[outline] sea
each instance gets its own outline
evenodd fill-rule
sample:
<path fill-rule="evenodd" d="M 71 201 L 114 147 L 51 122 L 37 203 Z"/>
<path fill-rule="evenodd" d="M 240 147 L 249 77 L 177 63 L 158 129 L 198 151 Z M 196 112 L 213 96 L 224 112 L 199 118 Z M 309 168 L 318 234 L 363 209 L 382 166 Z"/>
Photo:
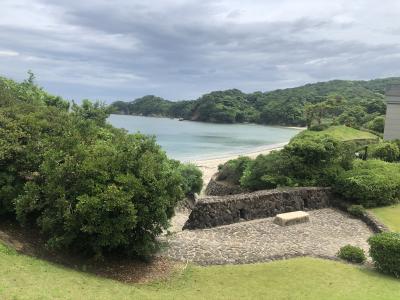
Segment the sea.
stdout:
<path fill-rule="evenodd" d="M 268 126 L 253 124 L 221 124 L 198 122 L 166 118 L 149 117 L 125 115 L 111 115 L 108 119 L 109 123 L 116 127 L 125 129 L 131 133 L 135 133 L 139 132 L 143 134 L 155 136 L 158 144 L 160 145 L 170 158 L 176 159 L 182 161 L 189 161 L 225 157 L 259 151 L 265 149 L 272 148 L 288 141 L 299 132 L 299 129 L 274 126 Z"/>

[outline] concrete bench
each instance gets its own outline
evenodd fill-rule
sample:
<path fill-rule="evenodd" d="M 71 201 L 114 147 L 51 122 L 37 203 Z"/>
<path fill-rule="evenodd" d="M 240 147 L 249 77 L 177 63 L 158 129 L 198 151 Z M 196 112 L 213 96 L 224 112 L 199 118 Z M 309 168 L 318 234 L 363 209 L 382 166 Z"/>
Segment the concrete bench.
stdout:
<path fill-rule="evenodd" d="M 285 226 L 297 224 L 302 223 L 309 222 L 309 214 L 303 211 L 294 211 L 296 212 L 291 212 L 287 213 L 279 214 L 275 217 L 274 222 L 274 223 L 279 225 L 281 226 Z"/>

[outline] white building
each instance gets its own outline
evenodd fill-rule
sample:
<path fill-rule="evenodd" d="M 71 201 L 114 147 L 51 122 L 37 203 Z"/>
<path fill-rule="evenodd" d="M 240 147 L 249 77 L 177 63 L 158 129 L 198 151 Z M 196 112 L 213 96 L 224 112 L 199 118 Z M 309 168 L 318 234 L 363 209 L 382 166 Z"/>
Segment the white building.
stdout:
<path fill-rule="evenodd" d="M 400 139 L 400 85 L 392 85 L 386 92 L 387 108 L 385 125 L 384 136 L 384 140 L 389 140 Z"/>

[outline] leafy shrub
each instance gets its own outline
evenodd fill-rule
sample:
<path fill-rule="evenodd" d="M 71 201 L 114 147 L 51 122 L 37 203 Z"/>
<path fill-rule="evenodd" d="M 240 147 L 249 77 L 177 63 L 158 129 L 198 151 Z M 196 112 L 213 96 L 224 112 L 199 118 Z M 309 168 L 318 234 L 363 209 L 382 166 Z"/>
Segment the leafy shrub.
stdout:
<path fill-rule="evenodd" d="M 397 277 L 400 277 L 400 233 L 388 232 L 377 234 L 369 238 L 368 242 L 370 246 L 370 254 L 372 258 L 377 269 L 385 273 L 391 274 Z"/>
<path fill-rule="evenodd" d="M 373 145 L 372 144 L 369 148 L 370 152 L 370 157 L 380 159 L 389 162 L 394 162 L 400 160 L 400 150 L 397 144 L 393 142 L 382 142 L 384 143 L 380 143 Z"/>
<path fill-rule="evenodd" d="M 64 248 L 97 255 L 117 250 L 132 255 L 146 255 L 154 251 L 157 246 L 156 238 L 168 225 L 168 219 L 172 216 L 174 206 L 183 195 L 181 189 L 182 184 L 180 175 L 153 140 L 141 135 L 128 135 L 117 131 L 109 133 L 108 141 L 96 140 L 91 144 L 78 142 L 73 147 L 65 149 L 49 149 L 44 155 L 44 159 L 39 168 L 39 176 L 25 184 L 24 192 L 16 199 L 16 207 L 17 219 L 23 224 L 35 222 L 48 239 L 48 245 L 55 250 Z"/>
<path fill-rule="evenodd" d="M 366 260 L 366 258 L 364 250 L 358 247 L 350 245 L 346 245 L 341 248 L 337 254 L 338 257 L 344 260 L 354 263 L 364 263 Z"/>
<path fill-rule="evenodd" d="M 0 76 L 0 215 L 14 216 L 14 206 L 13 202 L 23 189 L 23 186 L 26 181 L 37 168 L 40 161 L 40 152 L 47 147 L 52 147 L 46 137 L 58 135 L 61 132 L 58 130 L 64 126 L 66 119 L 62 117 L 56 122 L 50 122 L 54 115 L 65 115 L 69 107 L 69 103 L 61 98 L 50 95 L 34 84 L 34 75 L 29 72 L 29 78 L 21 83 L 18 83 Z"/>
<path fill-rule="evenodd" d="M 174 162 L 169 160 L 153 138 L 139 134 L 131 135 L 122 130 L 116 129 L 106 123 L 107 111 L 104 105 L 85 101 L 83 106 L 73 105 L 71 113 L 67 111 L 64 106 L 55 101 L 45 102 L 46 96 L 39 93 L 30 93 L 39 96 L 21 97 L 26 94 L 21 92 L 4 96 L 0 87 L 0 213 L 14 214 L 19 222 L 24 225 L 38 227 L 46 239 L 49 247 L 56 250 L 60 249 L 100 256 L 111 252 L 121 254 L 142 256 L 150 254 L 158 248 L 156 237 L 169 226 L 168 221 L 173 214 L 175 205 L 183 196 L 182 189 L 193 190 L 198 189 L 199 181 L 192 181 L 195 171 L 191 168 L 177 168 Z M 185 183 L 179 170 L 186 174 Z"/>
<path fill-rule="evenodd" d="M 183 191 L 186 196 L 192 196 L 196 193 L 200 193 L 201 189 L 202 189 L 203 185 L 202 173 L 199 168 L 192 164 L 180 164 L 178 168 L 179 173 L 182 177 Z"/>
<path fill-rule="evenodd" d="M 400 150 L 400 139 L 396 139 L 396 140 L 391 141 L 396 144 Z"/>
<path fill-rule="evenodd" d="M 385 121 L 385 117 L 383 116 L 377 116 L 371 121 L 367 123 L 367 128 L 376 132 L 383 133 L 384 131 Z"/>
<path fill-rule="evenodd" d="M 366 212 L 365 208 L 361 205 L 352 205 L 348 207 L 347 210 L 350 214 L 356 217 L 363 217 Z"/>
<path fill-rule="evenodd" d="M 344 144 L 328 136 L 303 135 L 294 139 L 281 151 L 277 152 L 273 152 L 268 155 L 261 155 L 248 165 L 241 180 L 242 186 L 253 190 L 275 188 L 279 186 L 306 186 L 321 185 L 326 186 L 330 185 L 343 170 L 348 168 L 351 164 L 353 157 L 352 147 Z"/>
<path fill-rule="evenodd" d="M 216 180 L 227 181 L 233 184 L 240 184 L 240 178 L 242 177 L 245 170 L 247 166 L 251 161 L 252 160 L 248 157 L 242 156 L 237 159 L 231 160 L 230 160 L 224 164 L 219 166 L 219 172 Z"/>
<path fill-rule="evenodd" d="M 281 151 L 273 151 L 267 155 L 260 155 L 254 160 L 250 162 L 244 172 L 242 177 L 240 181 L 241 186 L 245 187 L 251 190 L 271 189 L 275 188 L 279 186 L 294 186 L 295 182 L 289 177 L 286 174 L 288 160 Z"/>
<path fill-rule="evenodd" d="M 329 129 L 329 124 L 317 124 L 312 126 L 308 129 L 310 130 L 313 131 L 323 131 L 327 129 L 328 127 Z"/>
<path fill-rule="evenodd" d="M 398 200 L 400 196 L 400 164 L 389 163 L 379 160 L 369 160 L 367 161 L 355 160 L 353 169 L 343 172 L 337 179 L 334 185 L 334 190 L 346 199 L 357 204 L 361 204 L 365 207 L 372 207 L 392 204 Z"/>

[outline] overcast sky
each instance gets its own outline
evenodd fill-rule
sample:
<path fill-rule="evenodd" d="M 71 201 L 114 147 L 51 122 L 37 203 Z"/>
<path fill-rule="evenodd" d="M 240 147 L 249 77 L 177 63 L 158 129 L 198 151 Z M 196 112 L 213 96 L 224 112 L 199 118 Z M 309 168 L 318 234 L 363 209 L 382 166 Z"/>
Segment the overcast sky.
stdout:
<path fill-rule="evenodd" d="M 130 100 L 148 94 L 155 94 L 171 100 L 184 99 L 194 99 L 209 91 L 236 88 L 249 92 L 259 90 L 264 91 L 333 79 L 367 79 L 400 75 L 400 0 L 278 0 L 241 1 L 237 0 L 174 0 L 152 1 L 117 0 L 0 0 L 0 75 L 20 80 L 25 79 L 28 68 L 36 74 L 38 83 L 53 93 L 72 99 L 79 100 L 83 98 L 98 99 L 110 102 L 114 100 Z"/>

